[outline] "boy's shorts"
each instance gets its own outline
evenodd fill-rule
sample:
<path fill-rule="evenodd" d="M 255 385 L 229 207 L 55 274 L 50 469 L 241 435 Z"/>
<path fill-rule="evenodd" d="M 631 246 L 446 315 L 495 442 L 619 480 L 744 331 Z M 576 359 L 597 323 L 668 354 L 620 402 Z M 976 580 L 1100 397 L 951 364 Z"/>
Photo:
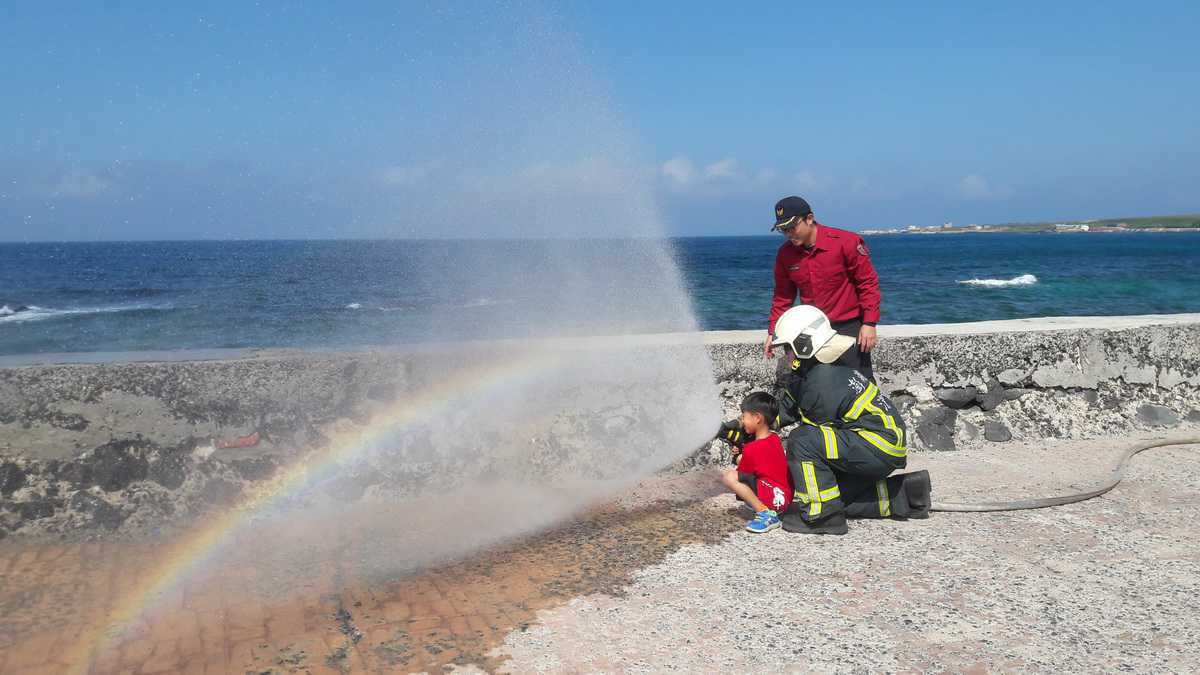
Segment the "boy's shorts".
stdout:
<path fill-rule="evenodd" d="M 755 474 L 738 472 L 738 477 L 740 482 L 754 490 L 760 501 L 776 512 L 781 513 L 785 510 L 789 502 L 786 494 L 782 488 L 777 488 L 771 484 L 758 478 Z"/>

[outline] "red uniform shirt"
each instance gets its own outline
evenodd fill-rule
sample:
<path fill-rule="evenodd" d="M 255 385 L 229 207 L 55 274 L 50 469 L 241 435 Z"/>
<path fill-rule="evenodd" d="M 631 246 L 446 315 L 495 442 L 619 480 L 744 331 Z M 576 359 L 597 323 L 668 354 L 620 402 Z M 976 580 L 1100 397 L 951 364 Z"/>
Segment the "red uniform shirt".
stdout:
<path fill-rule="evenodd" d="M 774 267 L 774 292 L 769 321 L 769 330 L 773 335 L 776 319 L 794 304 L 798 292 L 801 303 L 817 307 L 834 323 L 862 317 L 863 322 L 874 324 L 880 320 L 880 295 L 878 279 L 867 249 L 860 236 L 851 232 L 817 224 L 817 236 L 813 247 L 809 249 L 786 242 L 779 248 Z"/>
<path fill-rule="evenodd" d="M 737 470 L 739 474 L 753 474 L 758 479 L 756 483 L 756 492 L 759 499 L 770 508 L 780 513 L 786 510 L 792 499 L 793 488 L 783 447 L 779 436 L 773 433 L 764 438 L 752 441 L 746 444 L 738 461 Z"/>

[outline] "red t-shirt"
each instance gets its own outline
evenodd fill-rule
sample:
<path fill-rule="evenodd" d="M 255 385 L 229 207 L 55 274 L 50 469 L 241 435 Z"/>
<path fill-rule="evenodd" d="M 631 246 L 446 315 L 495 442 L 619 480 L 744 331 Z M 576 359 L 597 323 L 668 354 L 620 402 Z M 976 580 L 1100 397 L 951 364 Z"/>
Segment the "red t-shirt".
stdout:
<path fill-rule="evenodd" d="M 786 510 L 792 499 L 793 493 L 793 485 L 789 472 L 784 450 L 779 436 L 773 433 L 765 438 L 749 442 L 745 445 L 736 468 L 739 473 L 752 474 L 757 477 L 756 490 L 758 498 L 770 508 L 780 513 Z"/>
<path fill-rule="evenodd" d="M 860 236 L 851 232 L 818 224 L 816 241 L 810 250 L 787 241 L 779 248 L 774 267 L 774 292 L 767 330 L 773 333 L 776 320 L 799 299 L 801 303 L 815 306 L 826 314 L 829 320 L 834 323 L 854 319 L 861 316 L 864 322 L 874 324 L 880 320 L 880 294 L 878 278 L 867 249 Z"/>

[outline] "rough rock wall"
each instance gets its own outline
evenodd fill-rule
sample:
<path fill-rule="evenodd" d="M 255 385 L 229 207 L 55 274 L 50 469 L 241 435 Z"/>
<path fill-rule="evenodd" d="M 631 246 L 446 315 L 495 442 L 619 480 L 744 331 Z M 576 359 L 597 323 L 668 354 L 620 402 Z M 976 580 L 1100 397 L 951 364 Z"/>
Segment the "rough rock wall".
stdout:
<path fill-rule="evenodd" d="M 409 363 L 383 354 L 361 353 L 217 361 L 36 366 L 0 369 L 0 538 L 9 530 L 143 529 L 177 518 L 185 518 L 236 498 L 246 484 L 269 477 L 288 456 L 322 441 L 325 429 L 337 420 L 365 416 L 373 404 L 396 397 L 410 378 Z"/>
<path fill-rule="evenodd" d="M 963 444 L 1007 441 L 1013 439 L 1095 438 L 1200 423 L 1200 324 L 1146 326 L 1120 330 L 1087 329 L 959 335 L 918 336 L 881 340 L 873 357 L 878 382 L 903 412 L 910 431 L 910 445 L 917 450 L 954 450 Z M 712 346 L 716 374 L 731 418 L 736 412 L 736 401 L 754 389 L 770 390 L 775 374 L 775 363 L 762 359 L 761 344 L 727 344 Z M 700 464 L 724 462 L 728 451 L 716 444 L 702 450 L 693 461 Z"/>
<path fill-rule="evenodd" d="M 247 485 L 270 477 L 281 465 L 324 442 L 329 435 L 368 419 L 376 409 L 437 377 L 439 361 L 463 355 L 368 351 L 348 353 L 291 353 L 222 361 L 34 366 L 0 369 L 0 538 L 9 532 L 139 530 L 192 516 L 236 498 Z M 1012 438 L 1089 438 L 1200 423 L 1200 323 L 1109 331 L 1096 329 L 897 338 L 881 341 L 874 358 L 880 384 L 904 412 L 915 450 L 952 450 L 967 444 L 1000 444 Z M 752 390 L 772 388 L 776 365 L 762 358 L 760 344 L 753 340 L 708 346 L 727 419 L 735 416 L 738 401 Z M 576 435 L 585 425 L 604 435 L 625 435 L 657 411 L 616 409 L 601 420 L 557 420 L 547 436 L 534 439 L 528 453 L 552 465 L 579 451 Z M 714 441 L 674 464 L 677 469 L 728 462 L 728 448 Z M 360 477 L 328 486 L 346 499 L 357 499 L 384 477 L 370 470 Z M 661 358 L 679 358 L 667 345 Z"/>

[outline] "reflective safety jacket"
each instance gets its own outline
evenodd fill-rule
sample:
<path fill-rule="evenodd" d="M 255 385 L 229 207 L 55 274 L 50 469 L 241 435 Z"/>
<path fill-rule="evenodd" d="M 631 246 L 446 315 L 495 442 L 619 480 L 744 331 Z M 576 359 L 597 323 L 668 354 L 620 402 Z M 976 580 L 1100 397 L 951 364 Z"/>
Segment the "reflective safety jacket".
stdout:
<path fill-rule="evenodd" d="M 777 396 L 780 411 L 779 428 L 799 422 L 826 429 L 843 429 L 851 431 L 882 452 L 893 457 L 906 457 L 906 429 L 902 418 L 890 400 L 871 382 L 857 370 L 836 364 L 825 364 L 809 359 L 793 361 L 793 369 Z"/>

